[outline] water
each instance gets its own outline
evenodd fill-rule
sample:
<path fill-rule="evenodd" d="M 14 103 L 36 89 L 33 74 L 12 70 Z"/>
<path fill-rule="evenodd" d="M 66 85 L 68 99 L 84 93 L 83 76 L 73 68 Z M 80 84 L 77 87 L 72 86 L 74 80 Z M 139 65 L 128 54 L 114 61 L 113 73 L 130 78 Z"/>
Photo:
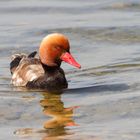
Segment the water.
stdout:
<path fill-rule="evenodd" d="M 140 83 L 140 8 L 140 1 L 138 0 L 89 0 L 73 0 L 69 1 L 63 0 L 37 0 L 21 1 L 0 0 L 0 28 L 1 32 L 0 37 L 0 63 L 1 67 L 0 74 L 0 140 L 10 139 L 15 140 L 45 140 L 64 139 L 71 140 L 76 139 L 83 140 L 87 139 L 92 140 L 139 140 L 140 134 Z M 69 89 L 60 94 L 56 94 L 38 91 L 29 91 L 25 89 L 14 88 L 10 84 L 11 76 L 9 70 L 10 55 L 20 52 L 28 53 L 37 50 L 42 39 L 46 35 L 53 32 L 59 32 L 67 35 L 71 43 L 71 52 L 82 66 L 82 70 L 78 70 L 68 65 L 63 63 L 62 67 L 65 71 L 69 84 Z"/>

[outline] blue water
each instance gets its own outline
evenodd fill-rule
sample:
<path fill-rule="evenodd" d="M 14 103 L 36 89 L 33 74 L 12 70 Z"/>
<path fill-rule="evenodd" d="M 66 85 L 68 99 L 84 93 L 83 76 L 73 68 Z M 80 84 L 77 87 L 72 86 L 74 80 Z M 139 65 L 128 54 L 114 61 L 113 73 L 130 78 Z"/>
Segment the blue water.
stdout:
<path fill-rule="evenodd" d="M 45 140 L 50 139 L 84 140 L 139 140 L 140 134 L 140 61 L 140 0 L 85 0 L 73 0 L 69 1 L 63 0 L 31 0 L 27 1 L 7 0 L 0 0 L 0 32 L 0 63 L 1 67 L 0 74 L 0 140 L 10 139 L 15 140 Z M 65 34 L 70 40 L 72 54 L 82 66 L 82 70 L 78 70 L 68 65 L 63 63 L 62 66 L 65 71 L 67 79 L 69 83 L 69 89 L 61 93 L 56 94 L 39 91 L 30 91 L 26 89 L 16 88 L 9 84 L 11 77 L 9 69 L 10 58 L 12 54 L 21 52 L 28 53 L 37 50 L 42 39 L 46 34 L 57 32 Z"/>

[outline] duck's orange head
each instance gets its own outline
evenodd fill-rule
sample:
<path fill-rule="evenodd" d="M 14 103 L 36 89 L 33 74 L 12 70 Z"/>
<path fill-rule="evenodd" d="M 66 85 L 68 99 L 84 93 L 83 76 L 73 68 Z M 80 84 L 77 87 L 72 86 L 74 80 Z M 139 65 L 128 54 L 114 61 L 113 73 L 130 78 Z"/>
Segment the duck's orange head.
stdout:
<path fill-rule="evenodd" d="M 40 59 L 43 64 L 50 66 L 60 66 L 62 60 L 63 61 L 64 61 L 78 68 L 82 67 L 78 64 L 71 54 L 70 51 L 70 45 L 67 37 L 66 37 L 62 34 L 57 33 L 53 33 L 48 35 L 42 40 L 42 41 L 40 45 L 39 52 Z"/>

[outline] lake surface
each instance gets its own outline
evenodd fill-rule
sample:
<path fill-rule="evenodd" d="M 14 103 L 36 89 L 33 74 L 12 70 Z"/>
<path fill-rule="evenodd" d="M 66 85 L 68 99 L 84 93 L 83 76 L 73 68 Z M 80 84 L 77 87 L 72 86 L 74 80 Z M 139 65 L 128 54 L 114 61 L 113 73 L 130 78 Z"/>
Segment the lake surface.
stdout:
<path fill-rule="evenodd" d="M 140 136 L 140 0 L 97 0 L 39 0 L 0 0 L 0 32 L 0 63 L 1 67 L 0 74 L 0 140 L 5 140 L 9 139 L 14 140 L 139 140 Z M 61 93 L 56 94 L 38 91 L 31 91 L 24 89 L 12 87 L 10 84 L 11 75 L 9 69 L 10 58 L 12 54 L 21 52 L 28 53 L 37 50 L 42 39 L 46 34 L 57 32 L 65 34 L 70 40 L 71 48 L 71 52 L 82 66 L 82 69 L 78 70 L 68 65 L 63 63 L 62 68 L 65 70 L 67 79 L 69 83 L 69 89 Z"/>

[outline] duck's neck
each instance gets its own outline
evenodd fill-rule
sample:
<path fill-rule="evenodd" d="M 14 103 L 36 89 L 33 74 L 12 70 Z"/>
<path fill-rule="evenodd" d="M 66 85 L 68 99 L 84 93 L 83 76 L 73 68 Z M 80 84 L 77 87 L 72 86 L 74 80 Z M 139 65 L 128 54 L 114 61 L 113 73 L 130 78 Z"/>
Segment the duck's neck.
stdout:
<path fill-rule="evenodd" d="M 49 66 L 45 64 L 42 63 L 42 66 L 46 74 L 46 72 L 51 72 L 55 71 L 55 70 L 60 68 L 60 66 Z"/>

